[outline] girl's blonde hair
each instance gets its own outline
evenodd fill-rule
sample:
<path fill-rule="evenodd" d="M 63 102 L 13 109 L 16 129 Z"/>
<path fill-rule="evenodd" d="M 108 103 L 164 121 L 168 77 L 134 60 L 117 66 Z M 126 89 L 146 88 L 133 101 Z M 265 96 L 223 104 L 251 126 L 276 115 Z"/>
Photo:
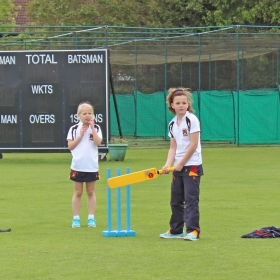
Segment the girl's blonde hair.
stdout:
<path fill-rule="evenodd" d="M 169 93 L 167 97 L 168 110 L 173 114 L 176 114 L 175 110 L 171 107 L 172 102 L 173 104 L 174 98 L 174 97 L 179 96 L 186 96 L 188 101 L 188 107 L 187 111 L 194 113 L 195 111 L 192 106 L 193 102 L 192 94 L 191 93 L 189 88 L 186 88 L 180 87 L 178 88 L 171 88 L 169 89 Z"/>
<path fill-rule="evenodd" d="M 79 116 L 83 109 L 89 109 L 92 113 L 93 114 L 94 114 L 94 110 L 92 105 L 88 102 L 83 102 L 79 104 L 77 110 L 77 115 L 79 119 Z"/>

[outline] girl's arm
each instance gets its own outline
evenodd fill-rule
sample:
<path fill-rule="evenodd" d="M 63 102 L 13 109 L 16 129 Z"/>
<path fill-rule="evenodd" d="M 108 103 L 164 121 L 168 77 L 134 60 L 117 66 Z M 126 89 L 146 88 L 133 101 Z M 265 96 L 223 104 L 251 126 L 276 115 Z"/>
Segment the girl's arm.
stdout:
<path fill-rule="evenodd" d="M 80 142 L 82 138 L 82 136 L 80 135 L 74 140 L 68 140 L 68 146 L 69 150 L 72 150 L 76 148 L 76 147 Z"/>
<path fill-rule="evenodd" d="M 99 146 L 101 144 L 102 140 L 98 135 L 97 131 L 95 130 L 94 123 L 95 125 L 94 120 L 94 118 L 91 118 L 93 119 L 89 121 L 89 124 L 92 130 L 94 144 L 97 146 Z"/>
<path fill-rule="evenodd" d="M 175 158 L 176 149 L 177 145 L 175 140 L 174 138 L 170 138 L 170 147 L 168 152 L 167 159 L 165 165 L 161 168 L 167 172 L 167 170 L 166 169 L 172 166 L 173 163 Z"/>
<path fill-rule="evenodd" d="M 102 140 L 99 136 L 96 130 L 95 129 L 94 127 L 92 130 L 94 144 L 97 146 L 99 146 L 101 144 Z"/>
<path fill-rule="evenodd" d="M 177 171 L 181 171 L 186 163 L 191 157 L 194 153 L 198 145 L 199 137 L 199 133 L 200 133 L 199 131 L 190 134 L 190 144 L 185 154 L 179 162 L 174 166 L 174 170 Z"/>
<path fill-rule="evenodd" d="M 86 130 L 87 130 L 87 127 L 83 126 L 82 125 L 80 132 L 80 134 L 76 139 L 72 140 L 68 140 L 68 148 L 70 151 L 75 149 L 81 141 L 84 135 Z"/>
<path fill-rule="evenodd" d="M 84 134 L 84 133 L 87 129 L 87 127 L 83 126 L 82 125 L 79 136 L 76 139 L 72 140 L 68 140 L 68 146 L 69 150 L 71 150 L 75 149 L 80 142 Z"/>

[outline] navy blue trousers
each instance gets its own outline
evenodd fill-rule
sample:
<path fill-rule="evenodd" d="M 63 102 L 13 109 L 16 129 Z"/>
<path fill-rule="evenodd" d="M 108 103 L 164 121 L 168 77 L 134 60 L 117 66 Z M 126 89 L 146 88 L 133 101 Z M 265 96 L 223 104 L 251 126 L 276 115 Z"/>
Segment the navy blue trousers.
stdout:
<path fill-rule="evenodd" d="M 199 197 L 200 189 L 199 191 L 200 180 L 200 176 L 181 176 L 173 175 L 171 186 L 171 198 L 170 203 L 172 214 L 171 213 L 170 223 L 171 233 L 176 234 L 182 233 L 184 228 L 184 224 L 186 225 L 186 229 L 187 233 L 191 232 L 196 229 L 196 230 L 200 230 L 199 219 Z"/>

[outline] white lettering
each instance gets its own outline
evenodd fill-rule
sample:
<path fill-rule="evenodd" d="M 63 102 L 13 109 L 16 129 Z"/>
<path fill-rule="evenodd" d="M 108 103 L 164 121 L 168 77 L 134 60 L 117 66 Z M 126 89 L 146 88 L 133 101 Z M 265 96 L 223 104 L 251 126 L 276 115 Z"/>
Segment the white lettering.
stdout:
<path fill-rule="evenodd" d="M 79 121 L 77 115 L 78 114 L 72 114 L 71 113 L 70 118 L 71 123 L 78 123 Z"/>
<path fill-rule="evenodd" d="M 16 64 L 16 61 L 15 56 L 0 56 L 0 65 L 7 65 Z"/>
<path fill-rule="evenodd" d="M 102 54 L 98 55 L 86 54 L 80 54 L 76 55 L 68 55 L 68 62 L 69 64 L 80 63 L 86 64 L 89 63 L 103 63 L 103 56 Z"/>
<path fill-rule="evenodd" d="M 101 114 L 95 114 L 94 117 L 94 122 L 98 123 L 102 123 L 103 121 L 103 115 Z"/>
<path fill-rule="evenodd" d="M 56 60 L 55 62 L 54 54 L 51 55 L 47 54 L 39 54 L 41 55 L 33 54 L 27 54 L 25 55 L 27 58 L 27 63 L 30 64 L 57 64 Z"/>
<path fill-rule="evenodd" d="M 0 123 L 6 124 L 11 123 L 17 123 L 17 115 L 0 115 Z"/>
<path fill-rule="evenodd" d="M 29 121 L 31 124 L 38 123 L 44 124 L 45 123 L 51 123 L 51 124 L 55 123 L 55 115 L 51 114 L 52 115 L 30 115 L 29 117 Z"/>
<path fill-rule="evenodd" d="M 31 90 L 33 94 L 52 94 L 53 92 L 53 86 L 51 85 L 31 85 Z"/>

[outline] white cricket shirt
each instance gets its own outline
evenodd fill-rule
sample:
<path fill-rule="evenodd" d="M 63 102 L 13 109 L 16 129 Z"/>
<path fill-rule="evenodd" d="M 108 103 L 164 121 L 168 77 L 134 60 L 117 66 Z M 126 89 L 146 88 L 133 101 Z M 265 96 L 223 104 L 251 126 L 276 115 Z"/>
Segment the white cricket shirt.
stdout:
<path fill-rule="evenodd" d="M 174 122 L 174 123 L 171 129 L 171 134 L 170 131 L 169 132 L 169 137 L 173 137 L 171 135 L 172 132 L 172 134 L 176 142 L 177 147 L 176 149 L 175 160 L 175 164 L 180 161 L 186 152 L 190 144 L 190 139 L 189 135 L 192 133 L 196 132 L 200 132 L 200 127 L 200 123 L 198 119 L 194 114 L 187 111 L 185 115 L 182 120 L 181 124 L 178 127 L 177 122 L 177 116 L 176 116 L 172 119 L 170 123 Z M 201 165 L 202 163 L 201 147 L 200 138 L 200 133 L 199 134 L 198 145 L 194 153 L 190 159 L 186 162 L 185 166 L 196 165 Z M 190 127 L 188 127 L 188 124 L 186 120 L 186 116 L 190 121 Z"/>
<path fill-rule="evenodd" d="M 98 159 L 98 147 L 94 143 L 92 136 L 92 129 L 89 127 L 85 132 L 80 142 L 71 152 L 72 156 L 71 169 L 76 171 L 85 172 L 96 172 L 99 170 Z M 83 124 L 81 121 L 77 125 L 73 125 L 69 130 L 67 137 L 67 140 L 74 140 L 80 135 L 80 131 Z M 102 140 L 102 134 L 100 126 L 95 124 L 95 129 L 98 135 Z"/>

